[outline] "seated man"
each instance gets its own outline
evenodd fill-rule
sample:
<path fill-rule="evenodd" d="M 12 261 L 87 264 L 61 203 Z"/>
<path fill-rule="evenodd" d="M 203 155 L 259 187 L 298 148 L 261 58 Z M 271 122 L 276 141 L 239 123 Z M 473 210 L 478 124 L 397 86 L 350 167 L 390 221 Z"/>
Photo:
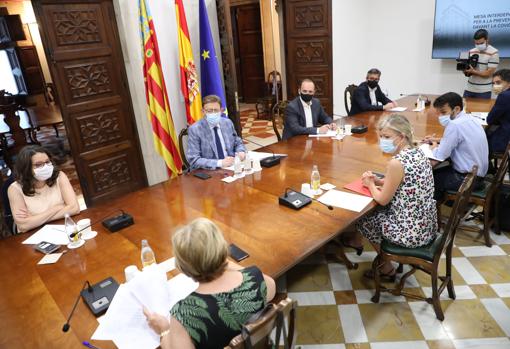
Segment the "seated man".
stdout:
<path fill-rule="evenodd" d="M 488 145 L 486 136 L 482 126 L 470 115 L 463 112 L 463 101 L 461 96 L 454 92 L 450 92 L 440 96 L 434 101 L 433 105 L 435 109 L 439 114 L 439 122 L 445 129 L 443 136 L 440 140 L 428 136 L 424 139 L 431 143 L 432 153 L 434 158 L 443 160 L 450 158 L 452 164 L 435 170 L 434 175 L 435 191 L 434 198 L 437 200 L 442 198 L 445 192 L 449 190 L 457 191 L 462 183 L 467 173 L 469 173 L 474 165 L 478 165 L 478 179 L 474 189 L 476 190 L 481 182 L 480 178 L 486 175 L 488 168 Z M 433 167 L 439 161 L 431 160 Z"/>
<path fill-rule="evenodd" d="M 497 96 L 496 102 L 487 117 L 487 122 L 489 126 L 487 132 L 489 148 L 490 153 L 497 152 L 504 152 L 508 143 L 510 140 L 510 69 L 501 69 L 496 72 L 493 77 L 493 91 Z"/>
<path fill-rule="evenodd" d="M 336 130 L 336 126 L 331 117 L 326 114 L 318 99 L 313 98 L 315 91 L 315 86 L 313 81 L 309 79 L 304 79 L 301 83 L 299 91 L 299 97 L 297 97 L 289 103 L 285 110 L 285 119 L 282 139 L 285 140 L 297 135 L 303 135 L 325 133 L 329 130 Z"/>
<path fill-rule="evenodd" d="M 203 118 L 189 127 L 188 134 L 188 145 L 186 153 L 186 157 L 190 165 L 191 169 L 201 168 L 215 170 L 213 169 L 228 167 L 233 165 L 235 153 L 239 153 L 241 160 L 244 160 L 246 150 L 240 137 L 237 136 L 234 126 L 231 120 L 222 116 L 221 100 L 218 96 L 210 95 L 203 98 Z"/>
<path fill-rule="evenodd" d="M 378 69 L 375 68 L 368 70 L 367 74 L 366 81 L 360 84 L 356 89 L 352 97 L 352 104 L 349 116 L 367 111 L 378 111 L 387 110 L 396 107 L 397 103 L 385 96 L 380 87 L 379 84 L 381 73 Z"/>

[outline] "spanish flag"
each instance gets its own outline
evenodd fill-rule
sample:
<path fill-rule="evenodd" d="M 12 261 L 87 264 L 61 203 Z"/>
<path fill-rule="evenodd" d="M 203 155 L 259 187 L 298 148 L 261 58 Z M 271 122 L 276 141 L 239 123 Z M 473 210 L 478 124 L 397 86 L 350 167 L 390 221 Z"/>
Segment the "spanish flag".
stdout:
<path fill-rule="evenodd" d="M 186 18 L 182 0 L 175 0 L 176 15 L 178 31 L 179 56 L 181 80 L 181 90 L 185 101 L 187 122 L 190 125 L 197 121 L 202 117 L 201 107 L 201 97 L 199 87 L 198 78 L 195 65 L 193 59 L 193 54 Z"/>
<path fill-rule="evenodd" d="M 139 8 L 140 28 L 143 57 L 143 65 L 144 81 L 148 108 L 147 109 L 149 119 L 152 125 L 154 144 L 157 151 L 165 161 L 172 178 L 181 173 L 182 167 L 182 160 L 177 145 L 178 143 L 175 131 L 162 70 L 159 51 L 156 34 L 150 10 L 146 4 L 145 0 L 139 0 Z"/>

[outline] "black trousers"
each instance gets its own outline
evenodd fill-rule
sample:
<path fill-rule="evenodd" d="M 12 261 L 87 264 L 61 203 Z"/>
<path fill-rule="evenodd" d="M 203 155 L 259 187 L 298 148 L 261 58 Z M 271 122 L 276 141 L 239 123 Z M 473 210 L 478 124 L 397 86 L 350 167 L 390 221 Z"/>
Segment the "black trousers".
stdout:
<path fill-rule="evenodd" d="M 434 199 L 441 200 L 447 191 L 458 191 L 466 175 L 455 171 L 453 167 L 450 165 L 448 166 L 442 167 L 433 171 L 434 179 L 435 190 L 434 195 Z M 483 177 L 476 177 L 474 190 L 480 189 L 483 184 Z"/>

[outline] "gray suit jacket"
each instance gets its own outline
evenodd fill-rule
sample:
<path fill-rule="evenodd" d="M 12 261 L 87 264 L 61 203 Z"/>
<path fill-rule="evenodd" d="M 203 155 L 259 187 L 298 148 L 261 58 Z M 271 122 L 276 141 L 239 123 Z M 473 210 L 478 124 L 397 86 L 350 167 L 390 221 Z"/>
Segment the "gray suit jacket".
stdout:
<path fill-rule="evenodd" d="M 300 97 L 298 96 L 288 104 L 285 110 L 285 119 L 282 139 L 285 140 L 296 135 L 309 134 L 316 134 L 317 132 L 316 128 L 320 125 L 329 124 L 333 122 L 332 118 L 326 114 L 318 99 L 313 97 L 311 108 L 312 113 L 313 127 L 307 128 L 304 110 Z"/>
<path fill-rule="evenodd" d="M 192 170 L 197 168 L 210 169 L 216 169 L 218 160 L 219 160 L 215 141 L 208 122 L 205 117 L 200 120 L 188 128 L 188 144 L 186 152 L 186 157 Z M 223 117 L 220 120 L 220 131 L 222 135 L 227 153 L 225 156 L 234 156 L 236 152 L 245 152 L 246 150 L 242 141 L 237 135 L 232 122 L 230 119 Z"/>

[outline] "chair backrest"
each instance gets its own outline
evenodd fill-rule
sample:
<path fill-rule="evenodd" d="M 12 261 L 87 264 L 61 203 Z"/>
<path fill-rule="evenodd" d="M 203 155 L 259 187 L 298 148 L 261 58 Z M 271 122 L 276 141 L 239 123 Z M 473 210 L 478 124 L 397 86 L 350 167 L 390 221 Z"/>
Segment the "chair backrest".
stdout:
<path fill-rule="evenodd" d="M 349 116 L 350 112 L 352 104 L 352 99 L 355 91 L 357 87 L 357 85 L 353 84 L 349 84 L 344 91 L 344 102 L 346 111 Z"/>
<path fill-rule="evenodd" d="M 490 202 L 499 191 L 504 180 L 506 174 L 510 165 L 510 141 L 506 148 L 501 161 L 500 166 L 499 166 L 494 179 L 490 185 L 487 191 L 486 200 Z"/>
<path fill-rule="evenodd" d="M 188 169 L 191 167 L 190 166 L 186 158 L 186 156 L 184 144 L 184 137 L 187 137 L 188 135 L 188 127 L 187 127 L 183 129 L 182 129 L 178 136 L 179 146 L 179 150 L 181 157 L 183 161 L 183 164 L 186 169 Z"/>
<path fill-rule="evenodd" d="M 466 175 L 466 176 L 456 195 L 456 198 L 442 237 L 441 245 L 438 249 L 434 258 L 439 259 L 449 245 L 453 243 L 457 229 L 461 219 L 465 214 L 475 182 L 478 167 L 475 165 L 470 173 Z"/>
<path fill-rule="evenodd" d="M 11 184 L 15 181 L 15 177 L 11 174 L 2 184 L 1 189 L 1 197 L 3 209 L 3 212 L 2 212 L 5 225 L 7 229 L 6 235 L 16 234 L 16 230 L 10 205 L 8 194 L 8 189 Z"/>
<path fill-rule="evenodd" d="M 256 319 L 250 319 L 243 327 L 240 335 L 233 338 L 225 349 L 240 349 L 263 348 L 273 348 L 270 336 L 276 328 L 275 339 L 277 348 L 279 339 L 283 339 L 285 349 L 293 348 L 295 343 L 295 322 L 297 302 L 288 298 L 281 301 L 276 305 L 272 304 L 268 304 L 261 314 L 257 314 Z"/>
<path fill-rule="evenodd" d="M 278 141 L 282 141 L 282 136 L 284 125 L 285 110 L 289 102 L 287 101 L 280 101 L 274 105 L 272 110 L 271 117 L 273 129 L 277 137 Z"/>

